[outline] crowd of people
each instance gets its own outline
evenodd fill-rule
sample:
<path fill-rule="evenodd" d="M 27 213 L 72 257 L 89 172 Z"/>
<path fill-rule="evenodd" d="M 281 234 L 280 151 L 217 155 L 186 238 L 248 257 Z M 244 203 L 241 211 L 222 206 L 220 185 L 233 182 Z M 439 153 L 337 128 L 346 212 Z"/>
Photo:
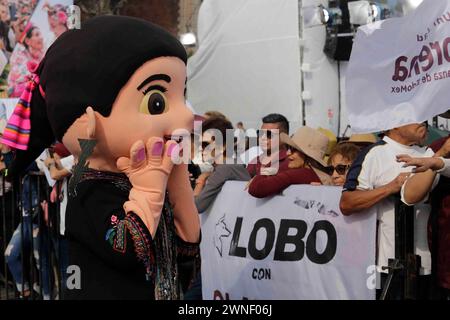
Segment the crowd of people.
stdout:
<path fill-rule="evenodd" d="M 449 167 L 450 139 L 442 138 L 429 147 L 423 145 L 427 134 L 427 123 L 413 124 L 400 127 L 378 134 L 354 135 L 333 145 L 328 137 L 319 130 L 304 126 L 290 134 L 289 121 L 281 114 L 269 114 L 263 118 L 256 145 L 251 146 L 242 123 L 234 127 L 224 114 L 217 112 L 209 112 L 202 116 L 201 137 L 192 137 L 191 159 L 189 165 L 190 178 L 197 209 L 200 215 L 207 211 L 227 181 L 247 181 L 246 193 L 257 198 L 264 198 L 278 195 L 291 185 L 304 184 L 315 186 L 322 185 L 343 187 L 340 209 L 344 215 L 357 214 L 368 208 L 376 207 L 378 221 L 377 240 L 377 262 L 383 287 L 387 278 L 389 260 L 395 257 L 395 196 L 409 206 L 413 204 L 416 212 L 414 233 L 416 254 L 420 255 L 419 297 L 425 299 L 433 296 L 433 279 L 437 279 L 440 297 L 449 298 L 450 278 L 450 263 L 448 233 L 449 220 L 448 191 Z M 67 251 L 65 239 L 65 213 L 68 195 L 68 183 L 74 164 L 74 158 L 61 143 L 57 143 L 43 154 L 30 166 L 21 182 L 21 196 L 19 209 L 23 218 L 17 218 L 16 229 L 12 234 L 4 234 L 1 239 L 7 243 L 4 256 L 21 298 L 30 297 L 33 284 L 36 292 L 42 291 L 42 299 L 56 298 L 51 293 L 55 285 L 55 278 L 51 271 L 49 246 L 58 252 L 55 256 L 61 268 L 61 283 L 66 283 Z M 431 230 L 429 221 L 431 212 L 438 216 L 436 244 L 436 270 L 432 270 Z M 185 299 L 201 299 L 201 275 L 199 274 L 190 289 L 185 295 Z M 31 284 L 24 275 L 29 273 L 22 268 L 34 268 L 41 276 L 40 283 Z M 387 298 L 400 299 L 401 284 L 394 281 Z M 219 143 L 212 131 L 226 137 L 229 130 L 235 131 L 235 140 Z M 6 168 L 12 156 L 10 150 L 2 145 L 2 168 Z M 35 266 L 25 265 L 23 255 L 33 249 Z M 260 154 L 246 163 L 238 161 L 252 148 L 256 148 L 252 154 Z M 11 189 L 11 184 L 2 178 L 2 196 L 6 199 Z M 46 173 L 49 179 L 40 179 L 41 186 L 31 182 L 33 175 Z M 247 140 L 243 148 L 238 148 L 240 138 Z M 49 237 L 48 233 L 52 224 L 57 232 Z M 38 221 L 37 215 L 41 215 L 42 223 Z M 193 144 L 201 142 L 198 148 Z"/>
<path fill-rule="evenodd" d="M 248 137 L 240 133 L 244 130 L 242 122 L 238 123 L 235 129 L 225 115 L 215 112 L 209 112 L 204 115 L 205 120 L 202 124 L 201 151 L 202 157 L 191 152 L 192 160 L 190 170 L 194 183 L 194 193 L 198 210 L 202 212 L 206 211 L 220 191 L 224 183 L 229 180 L 242 181 L 248 181 L 248 194 L 258 198 L 263 198 L 279 194 L 290 185 L 297 184 L 326 185 L 343 186 L 350 166 L 362 148 L 376 141 L 375 136 L 371 134 L 363 135 L 354 135 L 340 142 L 330 149 L 330 139 L 319 130 L 304 126 L 298 129 L 293 135 L 289 136 L 289 121 L 281 114 L 269 114 L 263 118 L 261 128 L 258 132 L 258 140 L 256 145 L 252 146 L 248 143 Z M 211 131 L 218 130 L 224 138 L 228 130 L 236 130 L 232 156 L 226 153 L 231 149 L 226 146 L 231 142 L 224 141 L 221 145 L 217 144 Z M 247 139 L 244 149 L 239 149 L 239 139 Z M 242 162 L 242 158 L 248 158 L 248 154 L 260 154 L 250 160 Z"/>
<path fill-rule="evenodd" d="M 448 160 L 450 149 L 450 138 L 441 138 L 429 147 L 424 146 L 428 127 L 427 123 L 406 125 L 377 134 L 353 135 L 348 139 L 344 139 L 329 150 L 329 138 L 319 130 L 304 126 L 289 135 L 289 123 L 285 117 L 279 114 L 270 114 L 262 119 L 262 124 L 259 134 L 259 153 L 264 154 L 253 159 L 245 165 L 241 164 L 224 165 L 218 158 L 227 156 L 225 149 L 217 149 L 214 159 L 202 158 L 212 164 L 211 168 L 191 172 L 195 177 L 195 190 L 196 204 L 200 213 L 205 212 L 218 194 L 226 181 L 230 180 L 249 181 L 247 191 L 252 197 L 265 198 L 279 194 L 290 185 L 298 184 L 339 186 L 343 188 L 340 205 L 343 215 L 357 214 L 372 207 L 376 208 L 378 224 L 377 237 L 377 263 L 381 278 L 381 286 L 377 292 L 378 298 L 387 281 L 389 259 L 395 259 L 395 198 L 399 197 L 405 205 L 413 206 L 416 213 L 414 226 L 415 253 L 421 257 L 418 297 L 422 299 L 439 296 L 449 299 L 450 263 L 448 233 L 449 220 L 448 211 L 448 179 L 449 171 Z M 208 129 L 217 129 L 224 133 L 225 129 L 232 129 L 231 123 L 222 114 L 209 113 L 203 127 L 203 152 L 211 142 Z M 436 266 L 437 270 L 431 271 L 431 232 L 428 228 L 432 210 L 439 220 L 434 231 L 437 235 L 435 257 L 438 262 Z M 402 290 L 398 277 L 390 287 L 388 299 L 400 299 Z M 238 131 L 243 130 L 242 122 L 236 126 Z M 435 202 L 430 201 L 430 193 L 434 196 Z M 448 117 L 448 112 L 440 116 Z M 237 158 L 239 152 L 235 147 Z M 433 279 L 432 274 L 438 275 Z"/>
<path fill-rule="evenodd" d="M 59 295 L 59 286 L 64 285 L 66 280 L 67 258 L 67 244 L 64 236 L 65 232 L 65 213 L 68 198 L 67 185 L 74 163 L 74 158 L 60 142 L 51 147 L 29 166 L 20 181 L 16 181 L 14 191 L 13 184 L 5 180 L 6 168 L 11 162 L 13 155 L 10 149 L 2 144 L 2 155 L 0 165 L 2 169 L 1 183 L 2 187 L 2 195 L 5 205 L 2 209 L 2 222 L 4 222 L 0 238 L 1 249 L 6 248 L 1 260 L 6 262 L 8 269 L 1 272 L 4 282 L 8 277 L 14 281 L 18 298 L 25 299 L 38 296 L 45 300 L 56 299 Z M 56 261 L 59 269 L 55 274 L 52 259 Z"/>

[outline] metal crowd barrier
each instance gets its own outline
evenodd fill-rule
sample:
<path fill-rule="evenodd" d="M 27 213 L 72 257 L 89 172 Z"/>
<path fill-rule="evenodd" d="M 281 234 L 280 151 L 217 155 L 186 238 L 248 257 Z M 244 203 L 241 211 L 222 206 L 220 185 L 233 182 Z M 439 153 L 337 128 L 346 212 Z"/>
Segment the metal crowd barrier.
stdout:
<path fill-rule="evenodd" d="M 20 180 L 9 185 L 4 178 L 3 172 L 0 177 L 1 181 L 0 221 L 0 300 L 22 299 L 33 300 L 47 299 L 51 300 L 63 298 L 62 274 L 61 259 L 65 253 L 61 248 L 60 223 L 60 209 L 59 196 L 55 203 L 50 203 L 50 196 L 51 190 L 44 175 L 38 172 L 30 172 Z M 22 286 L 17 286 L 13 274 L 22 276 Z M 20 247 L 10 242 L 13 237 L 19 241 Z M 15 253 L 16 257 L 20 254 L 20 260 L 11 258 L 11 252 Z M 14 272 L 11 271 L 11 260 L 15 260 Z M 18 265 L 21 270 L 17 271 Z"/>

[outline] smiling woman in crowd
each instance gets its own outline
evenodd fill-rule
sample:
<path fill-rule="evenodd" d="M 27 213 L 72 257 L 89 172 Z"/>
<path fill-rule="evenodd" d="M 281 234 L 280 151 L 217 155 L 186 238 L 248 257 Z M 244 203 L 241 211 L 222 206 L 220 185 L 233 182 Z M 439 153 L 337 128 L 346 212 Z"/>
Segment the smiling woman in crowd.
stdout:
<path fill-rule="evenodd" d="M 290 139 L 288 135 L 281 133 L 280 136 L 281 143 L 285 143 L 288 147 L 288 158 L 289 162 L 287 170 L 276 173 L 272 168 L 267 168 L 261 169 L 261 175 L 255 176 L 249 185 L 249 193 L 253 196 L 259 198 L 264 198 L 269 196 L 278 194 L 292 184 L 317 184 L 330 185 L 331 181 L 329 176 L 326 172 L 326 163 L 323 159 L 327 149 L 329 140 L 325 135 L 314 129 L 306 126 L 297 130 L 295 134 Z"/>

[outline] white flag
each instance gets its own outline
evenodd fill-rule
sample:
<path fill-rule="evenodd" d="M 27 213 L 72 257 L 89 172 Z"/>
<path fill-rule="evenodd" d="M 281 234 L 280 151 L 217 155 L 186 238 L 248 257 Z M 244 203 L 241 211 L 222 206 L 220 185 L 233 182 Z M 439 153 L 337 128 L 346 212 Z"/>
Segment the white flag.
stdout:
<path fill-rule="evenodd" d="M 350 125 L 354 133 L 366 133 L 386 130 L 403 125 L 422 122 L 445 111 L 450 108 L 450 1 L 425 0 L 415 11 L 404 17 L 385 20 L 360 27 L 356 35 L 346 77 L 346 89 Z"/>

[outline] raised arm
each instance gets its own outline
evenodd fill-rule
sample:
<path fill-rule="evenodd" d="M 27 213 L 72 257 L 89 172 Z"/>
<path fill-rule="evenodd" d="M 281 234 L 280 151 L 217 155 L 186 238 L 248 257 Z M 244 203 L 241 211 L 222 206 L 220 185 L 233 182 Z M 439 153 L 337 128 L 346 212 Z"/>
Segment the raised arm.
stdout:
<path fill-rule="evenodd" d="M 402 190 L 402 201 L 406 204 L 410 204 L 410 205 L 418 203 L 425 199 L 432 188 L 436 179 L 437 171 L 443 169 L 445 166 L 444 160 L 440 157 L 436 157 L 418 158 L 412 158 L 407 155 L 397 155 L 397 161 L 405 163 L 405 166 L 414 166 L 413 172 L 416 173 L 407 180 Z"/>

